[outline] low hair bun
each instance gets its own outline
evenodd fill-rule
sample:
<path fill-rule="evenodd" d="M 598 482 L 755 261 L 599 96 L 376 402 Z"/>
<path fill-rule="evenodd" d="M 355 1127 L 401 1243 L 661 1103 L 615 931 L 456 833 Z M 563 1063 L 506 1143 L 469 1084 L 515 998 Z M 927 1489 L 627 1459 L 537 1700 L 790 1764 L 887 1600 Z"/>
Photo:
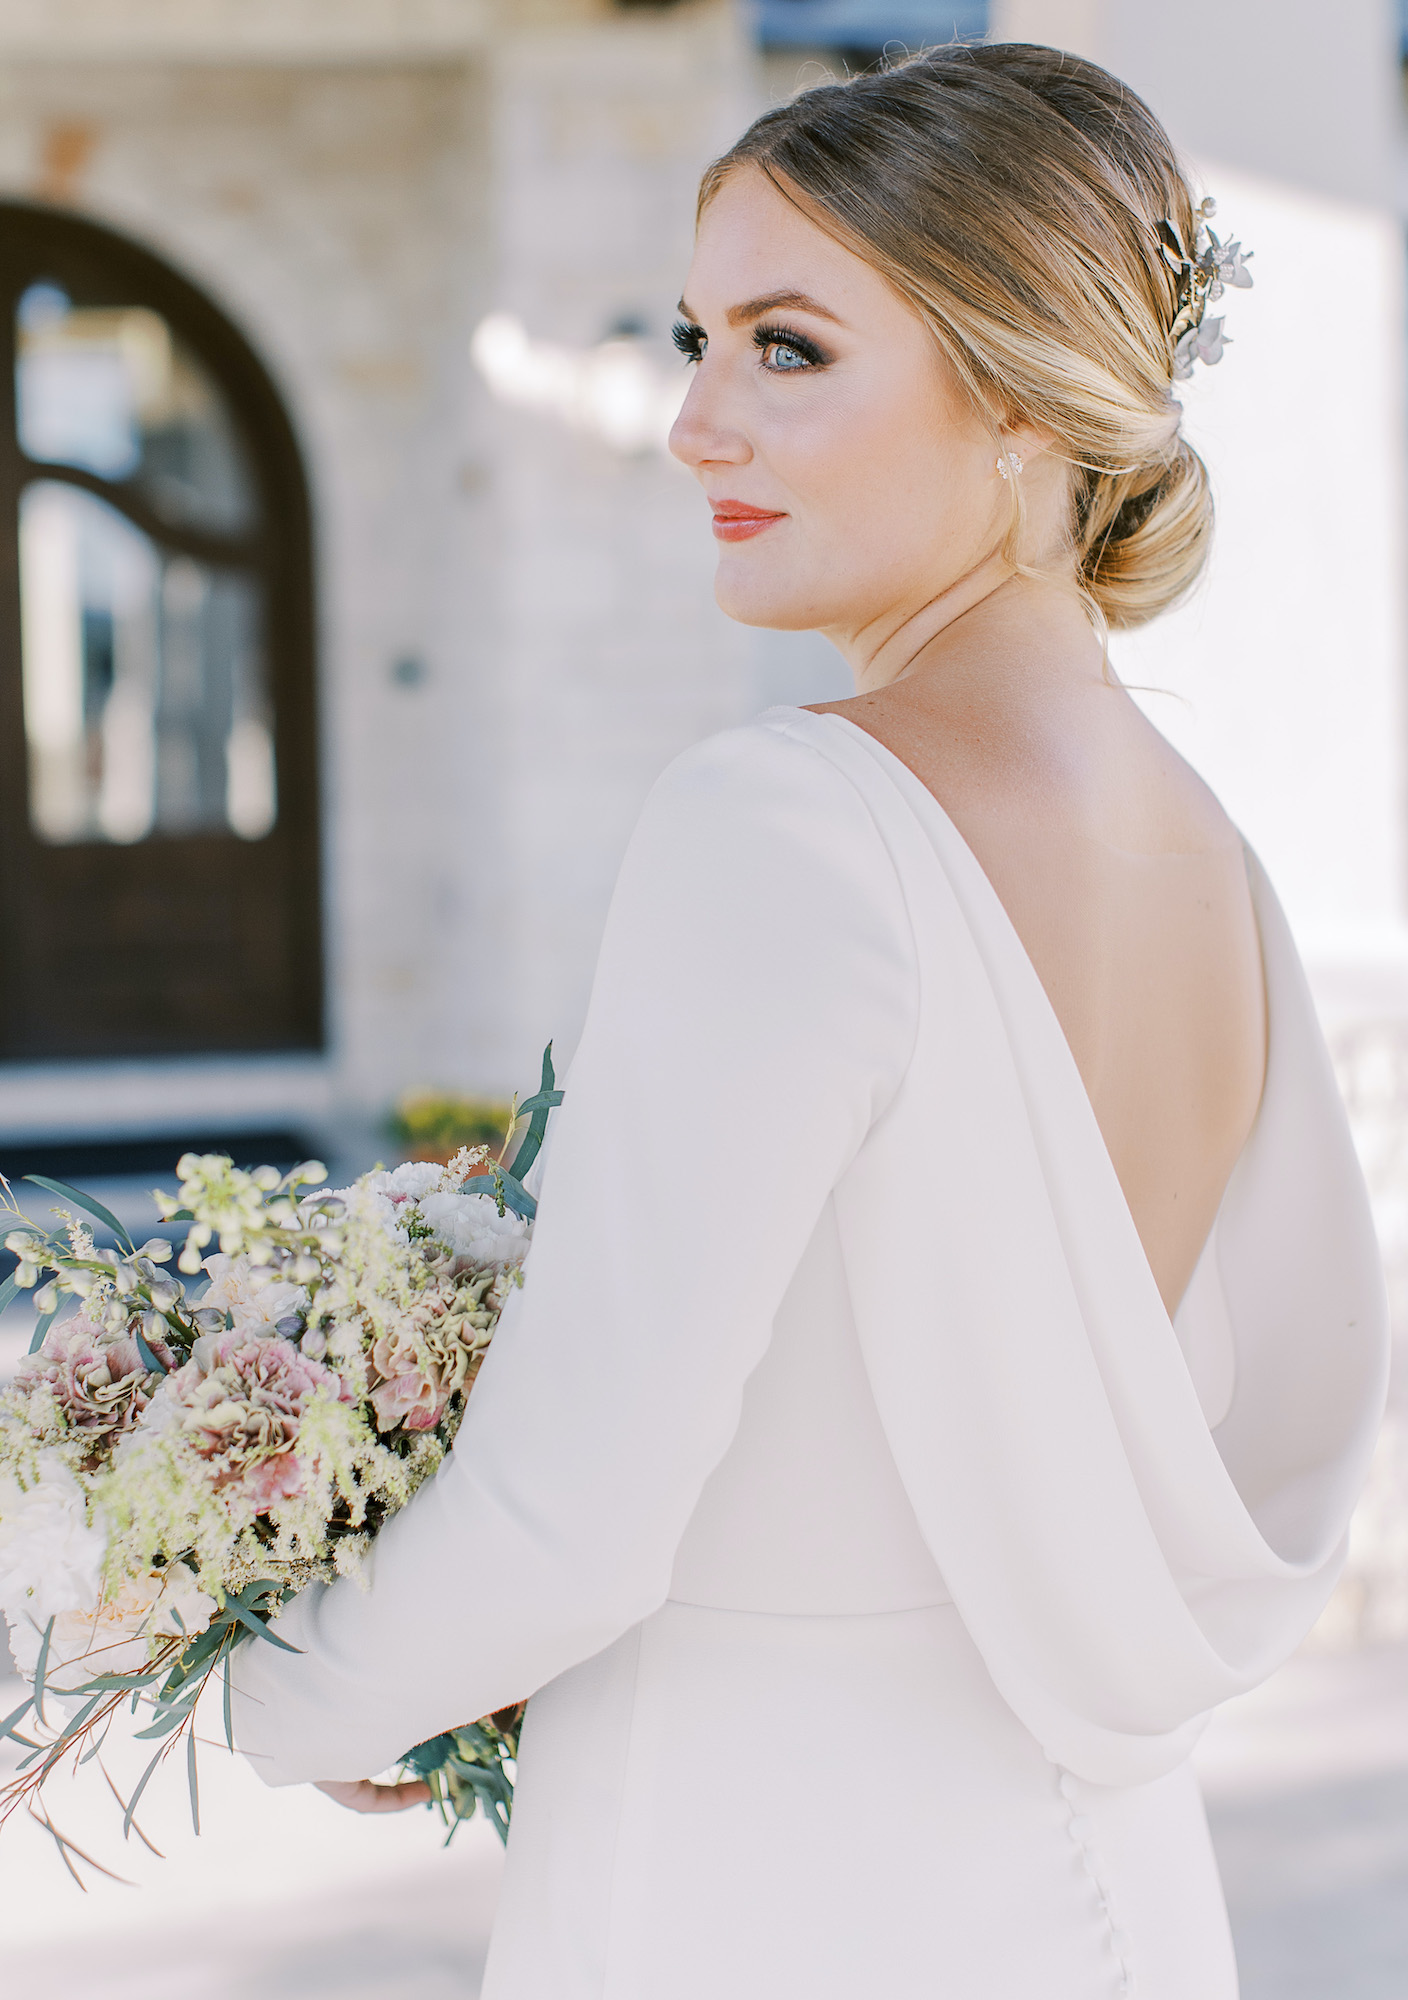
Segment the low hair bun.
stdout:
<path fill-rule="evenodd" d="M 1077 497 L 1077 547 L 1082 581 L 1110 629 L 1139 627 L 1180 601 L 1196 582 L 1209 554 L 1214 524 L 1214 505 L 1207 468 L 1199 454 L 1179 432 L 1168 459 L 1150 470 L 1121 474 L 1086 474 Z"/>

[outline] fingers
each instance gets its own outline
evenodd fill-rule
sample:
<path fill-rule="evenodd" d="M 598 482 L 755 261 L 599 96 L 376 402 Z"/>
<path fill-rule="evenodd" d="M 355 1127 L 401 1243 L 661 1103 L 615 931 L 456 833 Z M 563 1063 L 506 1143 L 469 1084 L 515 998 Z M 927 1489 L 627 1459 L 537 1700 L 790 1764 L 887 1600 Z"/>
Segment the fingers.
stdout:
<path fill-rule="evenodd" d="M 432 1797 L 429 1786 L 424 1781 L 411 1781 L 394 1784 L 381 1784 L 368 1780 L 354 1781 L 328 1781 L 317 1783 L 315 1788 L 349 1810 L 362 1813 L 397 1812 L 428 1803 Z"/>

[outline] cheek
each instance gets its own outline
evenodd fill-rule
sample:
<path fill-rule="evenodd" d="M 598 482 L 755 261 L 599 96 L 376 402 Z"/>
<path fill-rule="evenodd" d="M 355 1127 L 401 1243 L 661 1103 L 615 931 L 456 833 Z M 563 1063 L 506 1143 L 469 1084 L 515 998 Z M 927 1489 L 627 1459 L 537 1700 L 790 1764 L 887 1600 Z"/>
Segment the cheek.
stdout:
<path fill-rule="evenodd" d="M 987 450 L 953 422 L 951 414 L 925 384 L 907 391 L 860 384 L 815 396 L 789 410 L 770 413 L 763 447 L 796 499 L 797 526 L 820 559 L 852 571 L 858 564 L 929 562 L 951 537 L 977 525 Z"/>

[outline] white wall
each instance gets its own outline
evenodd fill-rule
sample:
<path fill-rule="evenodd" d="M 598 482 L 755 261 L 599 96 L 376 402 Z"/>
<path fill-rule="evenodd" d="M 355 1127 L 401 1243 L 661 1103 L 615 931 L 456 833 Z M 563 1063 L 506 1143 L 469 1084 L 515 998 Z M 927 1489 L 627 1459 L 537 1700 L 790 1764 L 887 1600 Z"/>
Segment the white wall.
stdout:
<path fill-rule="evenodd" d="M 1266 861 L 1285 900 L 1329 1016 L 1408 1010 L 1403 596 L 1405 552 L 1403 247 L 1393 196 L 1398 140 L 1397 65 L 1391 0 L 1356 0 L 1328 11 L 1318 0 L 1197 0 L 1173 10 L 1158 0 L 998 0 L 995 33 L 1070 47 L 1108 65 L 1145 95 L 1220 206 L 1216 225 L 1253 248 L 1256 289 L 1223 300 L 1232 345 L 1224 361 L 1181 389 L 1191 435 L 1211 467 L 1219 505 L 1219 535 L 1207 582 L 1189 606 L 1112 648 L 1125 678 L 1169 688 L 1175 697 L 1144 697 L 1149 712 L 1216 787 Z"/>

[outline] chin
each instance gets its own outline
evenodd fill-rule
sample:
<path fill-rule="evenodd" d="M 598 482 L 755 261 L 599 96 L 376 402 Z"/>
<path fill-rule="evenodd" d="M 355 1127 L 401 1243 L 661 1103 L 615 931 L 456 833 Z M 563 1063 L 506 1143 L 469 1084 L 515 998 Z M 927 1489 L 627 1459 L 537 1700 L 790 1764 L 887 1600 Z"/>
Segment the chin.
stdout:
<path fill-rule="evenodd" d="M 823 604 L 815 593 L 795 587 L 788 588 L 784 579 L 757 573 L 739 573 L 743 566 L 720 560 L 715 580 L 715 597 L 720 609 L 731 619 L 743 625 L 768 629 L 802 631 L 815 629 L 834 622 L 834 607 Z"/>

